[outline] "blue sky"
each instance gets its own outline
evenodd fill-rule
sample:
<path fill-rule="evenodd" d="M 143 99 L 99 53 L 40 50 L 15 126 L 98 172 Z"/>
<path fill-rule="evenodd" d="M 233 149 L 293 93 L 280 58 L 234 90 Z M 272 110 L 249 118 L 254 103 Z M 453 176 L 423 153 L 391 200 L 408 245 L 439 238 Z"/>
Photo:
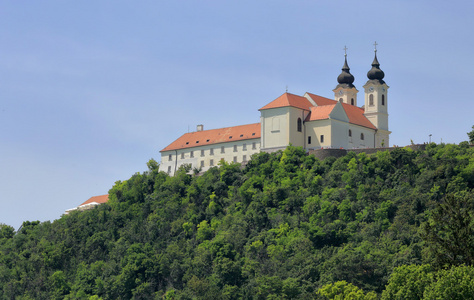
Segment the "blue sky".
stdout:
<path fill-rule="evenodd" d="M 92 196 L 106 194 L 116 180 L 126 180 L 136 172 L 144 172 L 149 158 L 160 160 L 159 150 L 201 122 L 208 129 L 259 122 L 258 109 L 282 94 L 287 86 L 290 93 L 301 95 L 308 92 L 331 98 L 344 61 L 344 46 L 348 46 L 348 61 L 357 88 L 362 92 L 373 57 L 373 42 L 378 42 L 378 57 L 389 88 L 390 144 L 403 145 L 427 142 L 430 133 L 434 142 L 458 143 L 468 139 L 466 134 L 474 124 L 472 90 L 472 52 L 474 48 L 474 5 L 472 1 L 244 1 L 0 1 L 0 170 L 0 222 L 18 228 L 24 220 L 55 220 L 66 210 L 76 206 Z"/>

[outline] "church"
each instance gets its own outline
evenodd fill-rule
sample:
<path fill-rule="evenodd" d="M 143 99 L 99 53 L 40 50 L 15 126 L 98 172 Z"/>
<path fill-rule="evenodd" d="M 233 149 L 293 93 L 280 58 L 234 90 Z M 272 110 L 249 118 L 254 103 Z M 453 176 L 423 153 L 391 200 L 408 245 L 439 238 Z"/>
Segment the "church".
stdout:
<path fill-rule="evenodd" d="M 173 175 L 182 164 L 189 164 L 194 168 L 204 171 L 216 165 L 221 160 L 238 163 L 246 163 L 252 154 L 262 151 L 271 152 L 283 149 L 289 145 L 300 146 L 307 150 L 333 148 L 340 149 L 373 148 L 388 146 L 390 132 L 388 128 L 388 85 L 383 81 L 384 73 L 381 69 L 377 57 L 377 48 L 375 54 L 371 69 L 367 73 L 368 80 L 363 87 L 364 91 L 363 106 L 358 106 L 358 89 L 353 85 L 354 77 L 350 72 L 346 54 L 341 74 L 337 78 L 338 85 L 333 89 L 334 95 L 334 100 L 316 95 L 308 92 L 301 96 L 288 93 L 287 92 L 259 109 L 261 115 L 259 123 L 217 129 L 205 130 L 203 125 L 198 125 L 195 132 L 186 133 L 161 150 L 161 159 L 160 170 Z"/>

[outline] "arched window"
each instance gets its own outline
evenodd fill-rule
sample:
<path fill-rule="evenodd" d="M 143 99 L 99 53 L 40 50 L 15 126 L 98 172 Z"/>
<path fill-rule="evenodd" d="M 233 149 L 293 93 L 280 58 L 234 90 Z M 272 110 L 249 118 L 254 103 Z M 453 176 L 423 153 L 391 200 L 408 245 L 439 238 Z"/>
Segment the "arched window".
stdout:
<path fill-rule="evenodd" d="M 352 131 L 349 129 L 348 133 L 349 137 L 352 137 Z"/>
<path fill-rule="evenodd" d="M 373 106 L 374 104 L 373 94 L 370 94 L 369 97 L 369 106 Z"/>
<path fill-rule="evenodd" d="M 362 140 L 364 140 L 364 134 L 362 132 L 360 138 Z"/>
<path fill-rule="evenodd" d="M 354 105 L 354 98 L 351 98 L 351 105 Z"/>
<path fill-rule="evenodd" d="M 339 98 L 339 102 L 342 103 L 343 103 L 343 98 Z"/>
<path fill-rule="evenodd" d="M 382 95 L 381 102 L 382 105 L 385 105 L 385 95 Z"/>
<path fill-rule="evenodd" d="M 298 118 L 297 123 L 297 131 L 300 132 L 302 131 L 302 122 L 301 118 Z"/>

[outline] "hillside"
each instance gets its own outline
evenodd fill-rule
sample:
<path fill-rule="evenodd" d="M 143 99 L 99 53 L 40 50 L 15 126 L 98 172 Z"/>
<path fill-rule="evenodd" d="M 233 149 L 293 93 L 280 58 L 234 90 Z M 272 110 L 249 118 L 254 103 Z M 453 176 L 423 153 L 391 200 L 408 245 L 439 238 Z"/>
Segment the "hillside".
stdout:
<path fill-rule="evenodd" d="M 109 202 L 89 211 L 70 213 L 53 222 L 25 222 L 18 234 L 9 226 L 0 224 L 0 299 L 297 299 L 332 298 L 337 294 L 352 295 L 354 299 L 394 299 L 430 297 L 437 295 L 454 299 L 452 292 L 442 287 L 457 282 L 455 293 L 473 290 L 474 230 L 474 150 L 465 143 L 458 145 L 436 145 L 432 143 L 423 151 L 402 149 L 370 155 L 350 153 L 344 157 L 319 160 L 299 148 L 291 147 L 282 152 L 255 154 L 247 166 L 223 163 L 199 176 L 190 175 L 183 168 L 173 178 L 158 170 L 158 164 L 151 159 L 148 163 L 148 171 L 116 183 L 109 193 Z"/>

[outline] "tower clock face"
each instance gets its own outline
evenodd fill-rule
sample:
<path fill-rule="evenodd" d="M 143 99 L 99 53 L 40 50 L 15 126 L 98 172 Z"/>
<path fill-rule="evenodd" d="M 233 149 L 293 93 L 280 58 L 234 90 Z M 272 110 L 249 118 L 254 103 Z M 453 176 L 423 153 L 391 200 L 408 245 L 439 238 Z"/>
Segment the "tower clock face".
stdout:
<path fill-rule="evenodd" d="M 344 91 L 343 93 L 343 90 L 340 90 L 339 93 L 339 95 L 343 95 Z"/>
<path fill-rule="evenodd" d="M 369 90 L 371 92 L 375 91 L 374 90 L 374 87 L 370 87 Z"/>

